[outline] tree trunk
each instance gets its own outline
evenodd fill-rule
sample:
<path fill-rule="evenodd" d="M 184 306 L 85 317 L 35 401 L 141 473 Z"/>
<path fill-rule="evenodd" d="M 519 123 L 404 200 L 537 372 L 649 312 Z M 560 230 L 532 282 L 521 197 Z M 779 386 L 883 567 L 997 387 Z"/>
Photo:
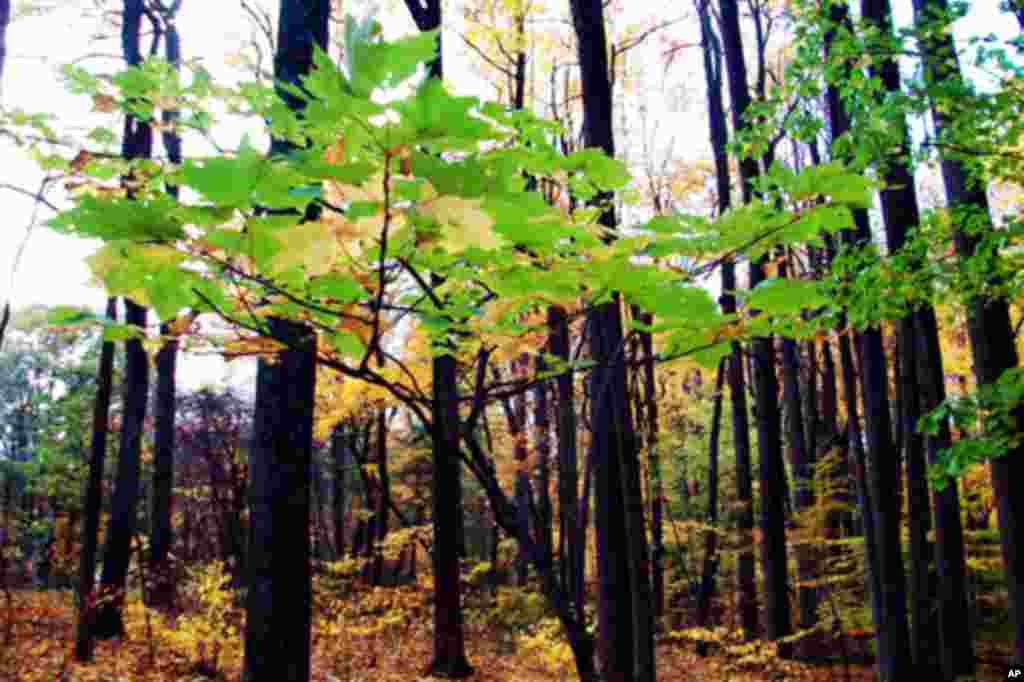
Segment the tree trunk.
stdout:
<path fill-rule="evenodd" d="M 131 541 L 135 533 L 139 492 L 141 443 L 148 397 L 149 372 L 148 359 L 140 339 L 131 339 L 126 342 L 126 360 L 122 394 L 123 414 L 116 481 L 111 502 L 111 516 L 104 547 L 104 556 L 100 595 L 104 599 L 97 609 L 94 632 L 96 637 L 106 639 L 125 634 L 122 613 L 131 554 Z M 125 298 L 125 322 L 144 329 L 146 321 L 146 309 Z"/>
<path fill-rule="evenodd" d="M 122 609 L 131 549 L 131 541 L 135 529 L 139 482 L 139 461 L 148 390 L 148 361 L 140 340 L 132 339 L 125 343 L 126 364 L 123 385 L 124 418 L 122 423 L 117 476 L 112 500 L 111 519 L 105 543 L 101 595 L 104 600 L 95 613 L 94 636 L 108 639 L 123 633 Z M 127 66 L 138 66 L 142 61 L 139 43 L 144 8 L 142 0 L 125 0 L 122 23 L 122 48 Z M 131 115 L 126 115 L 121 153 L 127 159 L 149 158 L 152 151 L 152 127 Z M 126 322 L 145 328 L 146 310 L 125 298 Z"/>
<path fill-rule="evenodd" d="M 149 564 L 152 587 L 150 602 L 153 607 L 167 610 L 173 606 L 175 593 L 174 579 L 169 560 L 170 549 L 173 543 L 172 506 L 174 467 L 175 403 L 175 376 L 178 342 L 176 338 L 166 342 L 156 357 L 157 383 L 155 411 L 153 501 Z M 170 334 L 169 324 L 161 325 L 161 334 Z"/>
<path fill-rule="evenodd" d="M 640 682 L 653 682 L 656 676 L 649 564 L 635 435 L 627 398 L 626 368 L 621 351 L 623 338 L 622 317 L 619 298 L 613 294 L 612 300 L 594 307 L 588 314 L 592 358 L 597 363 L 591 374 L 592 420 L 591 454 L 594 466 L 598 547 L 600 656 L 609 682 L 630 679 Z M 570 4 L 581 71 L 584 115 L 584 146 L 601 149 L 613 159 L 612 98 L 602 0 L 571 0 Z M 607 230 L 606 239 L 613 239 L 614 215 L 606 210 L 600 220 Z"/>
<path fill-rule="evenodd" d="M 269 317 L 268 324 L 273 337 L 288 345 L 273 363 L 261 357 L 258 367 L 254 434 L 249 467 L 250 546 L 247 553 L 248 577 L 243 682 L 308 681 L 310 672 L 311 583 L 309 525 L 310 517 L 309 496 L 313 409 L 315 390 L 315 336 L 305 324 Z M 282 30 L 290 25 L 286 2 L 282 9 Z"/>
<path fill-rule="evenodd" d="M 726 367 L 726 371 L 730 394 L 737 491 L 736 524 L 740 548 L 737 559 L 738 608 L 741 625 L 746 639 L 754 639 L 759 631 L 753 538 L 753 495 L 751 454 L 745 380 L 743 370 L 743 353 L 739 344 L 734 342 Z M 704 69 L 707 81 L 707 93 L 709 108 L 709 128 L 716 169 L 716 182 L 719 214 L 725 213 L 731 203 L 730 178 L 727 153 L 728 131 L 722 94 L 722 48 L 712 26 L 707 0 L 697 4 L 701 19 Z M 724 315 L 736 313 L 736 286 L 735 263 L 727 259 L 722 265 L 722 291 L 720 302 Z"/>
<path fill-rule="evenodd" d="M 665 591 L 663 562 L 664 548 L 663 534 L 664 494 L 660 458 L 658 450 L 658 410 L 655 371 L 655 357 L 652 334 L 648 332 L 640 332 L 640 340 L 643 354 L 644 390 L 643 402 L 645 406 L 644 413 L 647 427 L 646 444 L 648 455 L 648 475 L 652 482 L 648 491 L 651 509 L 651 580 L 653 595 L 654 622 L 660 624 L 664 615 L 665 607 Z M 653 316 L 644 312 L 640 317 L 641 322 L 649 326 L 653 324 Z"/>
<path fill-rule="evenodd" d="M 306 324 L 278 318 L 266 319 L 272 337 L 285 344 L 274 363 L 262 357 L 258 362 L 254 421 L 255 429 L 249 464 L 249 548 L 246 553 L 247 575 L 245 650 L 242 682 L 306 682 L 310 675 L 312 589 L 310 559 L 310 479 L 316 375 L 316 335 Z M 277 80 L 297 86 L 312 69 L 314 45 L 327 50 L 330 1 L 281 0 L 274 65 Z M 286 153 L 295 147 L 284 140 L 272 139 L 270 154 Z M 294 96 L 280 90 L 279 94 L 290 108 L 299 112 L 304 104 Z M 307 211 L 307 218 L 315 218 L 315 212 Z"/>
<path fill-rule="evenodd" d="M 114 355 L 114 343 L 107 341 L 102 344 L 97 377 L 97 389 L 94 406 L 91 449 L 88 476 L 83 496 L 82 541 L 78 582 L 78 618 L 76 632 L 75 660 L 84 663 L 92 660 L 94 648 L 93 621 L 95 614 L 95 598 L 94 591 L 96 560 L 102 498 L 102 488 L 112 390 Z M 106 315 L 109 320 L 116 321 L 116 298 L 109 298 L 107 302 Z"/>
<path fill-rule="evenodd" d="M 434 542 L 433 546 L 434 600 L 433 618 L 434 638 L 433 658 L 427 672 L 436 677 L 459 678 L 467 677 L 474 672 L 466 657 L 461 599 L 458 548 L 458 517 L 461 513 L 458 447 L 459 436 L 455 358 L 449 354 L 435 357 L 433 364 L 434 416 L 432 493 Z"/>
<path fill-rule="evenodd" d="M 792 632 L 789 595 L 785 524 L 786 479 L 781 441 L 781 430 L 773 337 L 755 337 L 751 344 L 757 421 L 761 502 L 760 524 L 762 549 L 762 569 L 765 581 L 767 636 L 773 640 L 785 638 Z M 751 103 L 746 77 L 746 70 L 738 17 L 738 7 L 735 0 L 723 0 L 720 4 L 721 27 L 729 89 L 732 103 L 734 129 L 741 131 L 750 125 L 743 117 Z M 752 158 L 744 157 L 738 160 L 744 204 L 752 200 L 752 180 L 757 176 L 757 164 Z M 765 279 L 763 258 L 750 264 L 750 284 L 751 290 Z M 788 655 L 788 647 L 780 644 L 780 655 Z"/>

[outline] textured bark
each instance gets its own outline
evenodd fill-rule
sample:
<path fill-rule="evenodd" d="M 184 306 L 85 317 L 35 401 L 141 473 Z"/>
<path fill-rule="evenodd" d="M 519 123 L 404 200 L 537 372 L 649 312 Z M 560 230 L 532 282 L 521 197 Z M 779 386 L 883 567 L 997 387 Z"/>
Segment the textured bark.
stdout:
<path fill-rule="evenodd" d="M 247 559 L 248 577 L 243 682 L 308 681 L 310 674 L 311 585 L 309 524 L 310 518 L 310 465 L 312 454 L 312 430 L 315 387 L 315 336 L 305 324 L 271 317 L 268 322 L 272 336 L 288 345 L 274 363 L 260 358 L 256 381 L 255 430 L 250 454 L 249 475 L 250 543 Z"/>
<path fill-rule="evenodd" d="M 628 403 L 626 368 L 622 352 L 623 330 L 619 297 L 613 296 L 611 301 L 592 308 L 587 318 L 591 342 L 591 355 L 596 364 L 589 381 L 593 408 L 591 450 L 594 471 L 599 587 L 598 627 L 600 632 L 599 651 L 605 677 L 611 682 L 630 679 L 640 682 L 652 682 L 656 676 L 649 565 L 635 433 Z M 570 4 L 581 71 L 585 147 L 602 149 L 609 157 L 614 157 L 612 122 L 612 98 L 603 5 L 600 0 L 571 0 Z M 614 215 L 608 210 L 600 218 L 609 239 L 613 239 Z"/>
<path fill-rule="evenodd" d="M 92 660 L 94 651 L 94 639 L 92 628 L 95 604 L 94 586 L 102 496 L 102 488 L 113 380 L 114 346 L 113 342 L 103 342 L 97 374 L 97 390 L 94 405 L 89 468 L 83 495 L 83 508 L 82 537 L 78 583 L 78 611 L 76 631 L 75 659 L 79 662 L 88 662 Z M 106 315 L 109 320 L 116 320 L 116 298 L 109 298 L 107 302 Z M 9 508 L 10 492 L 5 508 Z"/>
<path fill-rule="evenodd" d="M 1024 480 L 1024 446 L 1019 446 L 991 461 L 991 475 L 996 501 L 1002 555 L 1008 590 L 1010 611 L 1015 630 L 1015 664 L 1024 662 L 1024 557 L 1020 540 L 1021 516 L 1024 512 L 1024 498 L 1011 492 Z M 1017 367 L 1019 362 L 1014 343 L 1015 336 L 1007 301 L 980 294 L 968 302 L 968 332 L 978 385 L 992 384 L 1007 370 Z M 955 215 L 962 212 L 961 220 L 982 220 L 981 233 L 972 233 L 959 228 L 953 237 L 959 259 L 966 261 L 976 254 L 981 235 L 993 229 L 985 186 L 970 176 L 964 164 L 955 156 L 945 153 L 941 160 L 941 169 L 948 202 Z M 931 31 L 920 42 L 924 56 L 926 82 L 964 88 L 963 79 L 950 34 Z M 915 22 L 921 25 L 945 16 L 948 9 L 947 0 L 914 0 Z M 939 137 L 953 124 L 939 106 L 933 106 L 933 122 Z M 1024 423 L 1024 407 L 1018 407 L 1014 413 L 1017 424 Z M 1019 3 L 1013 2 L 1012 7 L 1020 20 Z"/>

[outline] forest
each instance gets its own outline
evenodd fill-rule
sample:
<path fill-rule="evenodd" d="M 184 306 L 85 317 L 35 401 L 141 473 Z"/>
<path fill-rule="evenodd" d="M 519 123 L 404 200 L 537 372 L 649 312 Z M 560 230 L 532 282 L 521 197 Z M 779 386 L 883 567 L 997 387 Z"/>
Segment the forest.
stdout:
<path fill-rule="evenodd" d="M 0 187 L 9 282 L 0 316 L 0 679 L 25 682 L 473 680 L 623 682 L 666 680 L 1005 680 L 1023 675 L 1024 614 L 1016 479 L 1024 480 L 1024 276 L 1024 5 L 923 0 L 710 0 L 652 5 L 611 0 L 397 0 L 379 5 L 322 0 L 0 0 L 0 114 Z M 57 52 L 63 30 L 79 34 L 90 52 L 44 64 L 75 109 L 46 98 L 25 44 Z M 106 306 L 83 305 L 63 283 L 58 251 L 86 245 L 90 285 Z M 31 276 L 60 290 L 43 304 L 13 284 Z M 41 261 L 24 257 L 44 231 L 58 245 Z M 224 45 L 192 45 L 189 30 L 213 31 Z"/>

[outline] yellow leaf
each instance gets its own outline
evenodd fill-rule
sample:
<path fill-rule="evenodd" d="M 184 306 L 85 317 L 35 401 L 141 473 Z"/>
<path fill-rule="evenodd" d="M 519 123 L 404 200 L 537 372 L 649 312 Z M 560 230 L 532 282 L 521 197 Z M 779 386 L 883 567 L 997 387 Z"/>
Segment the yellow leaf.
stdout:
<path fill-rule="evenodd" d="M 271 267 L 276 271 L 282 271 L 298 265 L 303 265 L 310 277 L 324 274 L 331 270 L 339 254 L 338 244 L 331 226 L 321 221 L 312 221 L 275 233 L 274 238 L 282 245 L 282 250 L 272 258 Z"/>
<path fill-rule="evenodd" d="M 461 251 L 472 246 L 482 249 L 493 249 L 501 245 L 501 239 L 493 230 L 494 220 L 480 208 L 481 200 L 450 196 L 444 196 L 422 204 L 421 212 L 433 218 L 446 227 L 442 241 L 444 248 L 451 253 Z"/>

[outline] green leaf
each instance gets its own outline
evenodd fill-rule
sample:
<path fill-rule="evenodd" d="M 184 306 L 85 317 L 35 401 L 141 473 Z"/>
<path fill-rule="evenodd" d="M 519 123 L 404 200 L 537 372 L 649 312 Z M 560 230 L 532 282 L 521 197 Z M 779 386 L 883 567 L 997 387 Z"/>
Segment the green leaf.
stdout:
<path fill-rule="evenodd" d="M 770 278 L 757 285 L 744 302 L 748 308 L 759 310 L 770 315 L 783 315 L 796 313 L 803 309 L 820 307 L 828 303 L 828 298 L 822 294 L 817 283 L 813 281 L 784 278 Z"/>

